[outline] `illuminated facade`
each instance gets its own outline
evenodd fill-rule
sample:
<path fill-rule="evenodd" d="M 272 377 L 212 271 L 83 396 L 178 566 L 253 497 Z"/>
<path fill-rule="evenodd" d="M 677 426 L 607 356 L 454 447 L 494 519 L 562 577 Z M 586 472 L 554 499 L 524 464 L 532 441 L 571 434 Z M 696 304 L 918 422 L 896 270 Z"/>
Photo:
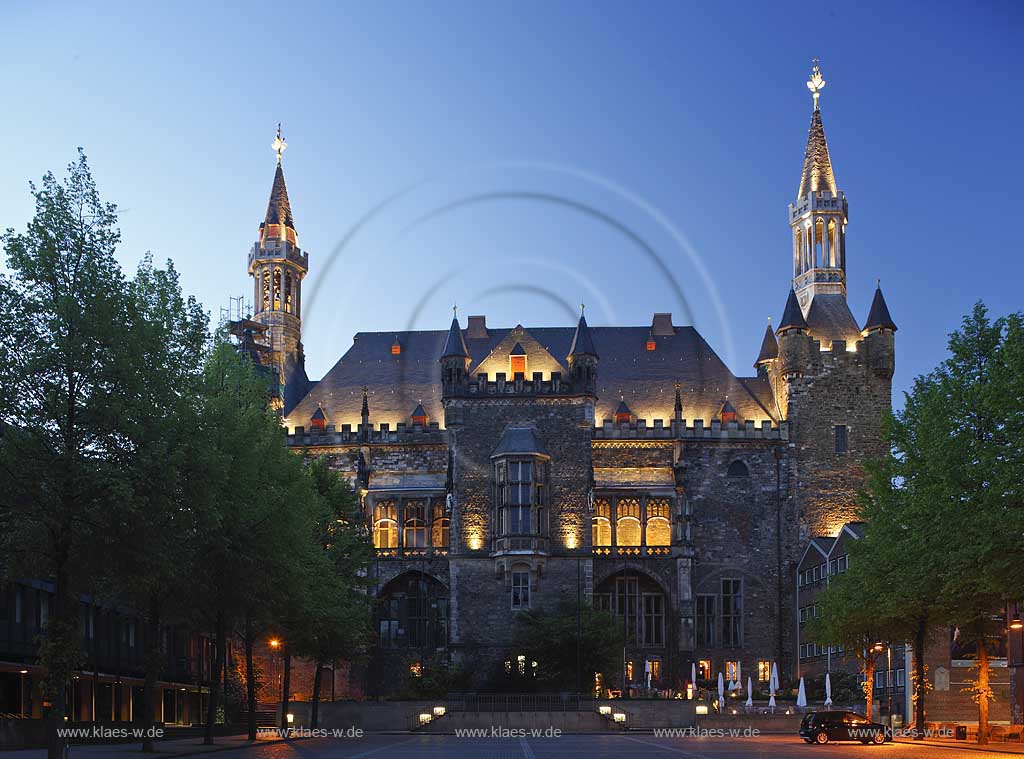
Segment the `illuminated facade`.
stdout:
<path fill-rule="evenodd" d="M 777 330 L 767 329 L 753 376 L 736 377 L 693 327 L 673 324 L 671 314 L 655 313 L 647 326 L 591 328 L 582 312 L 575 327 L 491 327 L 481 315 L 433 331 L 363 332 L 321 381 L 309 384 L 302 363 L 299 287 L 309 262 L 299 249 L 279 160 L 270 207 L 248 265 L 258 306 L 254 320 L 267 326 L 272 350 L 257 355 L 280 363 L 288 444 L 328 458 L 358 489 L 377 555 L 371 571 L 376 585 L 378 649 L 366 682 L 387 691 L 411 673 L 449 660 L 471 667 L 479 683 L 533 667 L 510 649 L 516 615 L 527 609 L 551 610 L 580 600 L 616 615 L 629 640 L 620 672 L 604 673 L 607 688 L 683 690 L 694 662 L 712 678 L 720 671 L 767 672 L 772 661 L 791 673 L 797 661 L 796 564 L 810 535 L 833 534 L 853 517 L 863 458 L 880 454 L 882 415 L 890 407 L 895 328 L 879 289 L 862 329 L 845 302 L 847 200 L 836 184 L 817 103 L 823 82 L 816 68 L 811 81 L 814 106 L 798 199 L 789 209 L 793 235 L 793 285 Z"/>

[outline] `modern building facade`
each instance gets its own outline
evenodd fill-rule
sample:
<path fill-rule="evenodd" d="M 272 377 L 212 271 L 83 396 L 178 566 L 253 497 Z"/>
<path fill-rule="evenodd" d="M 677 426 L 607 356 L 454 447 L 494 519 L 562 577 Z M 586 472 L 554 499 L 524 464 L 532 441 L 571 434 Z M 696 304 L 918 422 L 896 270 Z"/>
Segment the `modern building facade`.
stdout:
<path fill-rule="evenodd" d="M 779 251 L 780 266 L 791 260 L 793 279 L 777 329 L 767 328 L 751 374 L 737 377 L 692 326 L 675 324 L 669 313 L 654 313 L 649 325 L 591 327 L 582 312 L 576 326 L 491 326 L 482 315 L 434 331 L 364 332 L 318 383 L 307 380 L 301 339 L 302 279 L 316 260 L 301 250 L 281 165 L 282 141 L 268 210 L 249 258 L 255 309 L 247 338 L 252 356 L 279 373 L 281 408 L 289 445 L 325 457 L 357 487 L 377 552 L 372 571 L 377 599 L 378 648 L 368 682 L 385 691 L 405 669 L 448 663 L 470 665 L 481 684 L 492 671 L 530 668 L 510 646 L 517 614 L 583 601 L 620 618 L 629 640 L 620 672 L 609 675 L 608 687 L 683 688 L 695 663 L 708 678 L 737 669 L 766 678 L 772 662 L 793 674 L 797 663 L 796 570 L 808 537 L 835 534 L 856 516 L 855 498 L 865 459 L 882 453 L 882 417 L 891 404 L 895 327 L 879 288 L 861 326 L 846 303 L 847 199 L 836 183 L 817 100 L 823 82 L 816 66 L 810 82 L 814 104 L 798 194 L 788 208 L 793 249 Z"/>

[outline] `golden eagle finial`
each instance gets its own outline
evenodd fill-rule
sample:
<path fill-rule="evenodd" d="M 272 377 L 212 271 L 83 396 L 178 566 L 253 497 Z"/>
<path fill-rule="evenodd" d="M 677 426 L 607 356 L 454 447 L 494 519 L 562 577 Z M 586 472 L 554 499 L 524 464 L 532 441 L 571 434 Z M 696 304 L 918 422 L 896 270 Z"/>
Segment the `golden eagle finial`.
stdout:
<path fill-rule="evenodd" d="M 812 71 L 810 79 L 805 83 L 812 94 L 815 111 L 819 110 L 819 101 L 820 93 L 826 83 L 821 74 L 818 59 L 814 59 Z"/>
<path fill-rule="evenodd" d="M 275 138 L 271 146 L 277 155 L 277 163 L 280 165 L 282 159 L 282 155 L 287 146 L 287 144 L 282 135 L 281 124 L 279 122 Z"/>

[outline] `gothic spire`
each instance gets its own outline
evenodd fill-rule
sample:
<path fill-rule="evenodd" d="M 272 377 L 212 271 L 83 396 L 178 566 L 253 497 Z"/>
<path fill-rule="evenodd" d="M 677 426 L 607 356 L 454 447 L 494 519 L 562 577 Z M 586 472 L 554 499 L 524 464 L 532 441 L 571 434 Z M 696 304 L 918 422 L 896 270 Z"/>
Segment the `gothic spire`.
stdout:
<path fill-rule="evenodd" d="M 780 334 L 791 329 L 799 329 L 808 330 L 808 325 L 804 317 L 794 290 L 791 288 L 785 307 L 783 316 L 777 331 Z"/>
<path fill-rule="evenodd" d="M 275 151 L 277 158 L 277 165 L 271 193 L 264 224 L 264 231 L 270 233 L 272 237 L 285 237 L 284 231 L 279 228 L 282 226 L 291 230 L 294 235 L 295 226 L 281 163 L 283 152 L 287 146 L 281 134 L 281 128 L 279 123 L 276 137 L 271 147 Z M 276 230 L 271 229 L 271 225 L 279 225 Z M 278 234 L 273 234 L 274 230 Z"/>
<path fill-rule="evenodd" d="M 588 355 L 597 358 L 598 355 L 594 346 L 591 334 L 583 312 L 584 308 L 581 303 L 581 314 L 573 339 L 570 349 L 569 356 L 573 356 Z"/>
<path fill-rule="evenodd" d="M 442 353 L 441 358 L 456 357 L 469 358 L 469 354 L 458 320 L 456 312 L 451 323 Z"/>
<path fill-rule="evenodd" d="M 803 198 L 808 192 L 829 191 L 835 197 L 838 193 L 837 186 L 832 167 L 819 107 L 820 91 L 826 86 L 816 60 L 807 87 L 812 93 L 814 105 L 809 131 L 801 180 L 797 198 Z"/>
<path fill-rule="evenodd" d="M 865 332 L 874 329 L 887 329 L 895 332 L 897 328 L 890 314 L 879 284 L 876 289 L 866 322 L 863 328 Z"/>
<path fill-rule="evenodd" d="M 770 361 L 778 357 L 778 344 L 769 319 L 759 353 L 754 365 L 756 367 L 760 366 L 762 363 Z"/>

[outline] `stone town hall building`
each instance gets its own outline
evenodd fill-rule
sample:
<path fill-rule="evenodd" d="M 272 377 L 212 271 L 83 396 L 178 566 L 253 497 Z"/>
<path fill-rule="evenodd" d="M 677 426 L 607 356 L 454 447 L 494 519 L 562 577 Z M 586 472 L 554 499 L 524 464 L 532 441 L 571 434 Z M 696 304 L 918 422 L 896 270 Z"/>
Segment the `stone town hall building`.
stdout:
<path fill-rule="evenodd" d="M 797 198 L 788 206 L 793 249 L 779 252 L 779 262 L 792 257 L 792 290 L 778 295 L 783 318 L 766 332 L 750 376 L 735 376 L 693 326 L 675 325 L 669 313 L 655 313 L 649 325 L 591 328 L 582 314 L 576 326 L 492 326 L 480 315 L 435 331 L 364 332 L 320 381 L 307 380 L 301 339 L 302 283 L 311 259 L 300 247 L 279 157 L 269 207 L 248 259 L 256 299 L 249 347 L 280 372 L 282 409 L 289 445 L 328 457 L 355 485 L 373 533 L 378 645 L 369 687 L 392 688 L 400 669 L 450 661 L 470 666 L 480 679 L 502 667 L 529 668 L 510 647 L 516 614 L 525 609 L 552 609 L 581 597 L 618 617 L 629 634 L 623 674 L 631 684 L 683 688 L 693 661 L 710 677 L 741 663 L 743 674 L 765 681 L 771 661 L 792 674 L 796 663 L 796 564 L 810 536 L 835 534 L 857 515 L 854 501 L 864 459 L 882 454 L 882 418 L 891 405 L 895 328 L 880 290 L 860 325 L 846 303 L 847 199 L 835 179 L 817 102 L 822 81 L 816 67 L 810 82 L 814 105 Z M 621 687 L 622 671 L 609 674 L 608 687 Z"/>

